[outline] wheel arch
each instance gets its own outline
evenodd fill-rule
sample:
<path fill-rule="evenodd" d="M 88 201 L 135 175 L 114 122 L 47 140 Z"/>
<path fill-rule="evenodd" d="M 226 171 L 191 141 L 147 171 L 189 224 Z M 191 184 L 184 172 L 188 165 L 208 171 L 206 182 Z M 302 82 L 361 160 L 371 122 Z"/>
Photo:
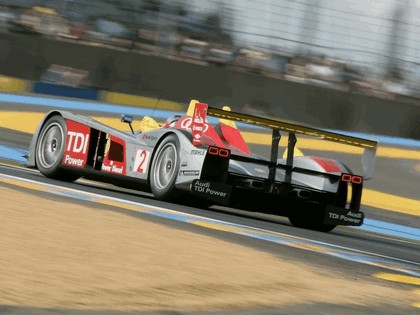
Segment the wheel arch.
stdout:
<path fill-rule="evenodd" d="M 68 182 L 72 182 L 81 177 L 81 175 L 71 170 L 65 169 L 62 166 L 63 157 L 65 153 L 66 144 L 67 124 L 65 118 L 59 113 L 52 113 L 54 112 L 48 114 L 40 125 L 41 127 L 35 142 L 34 157 L 37 169 L 46 177 Z"/>
<path fill-rule="evenodd" d="M 35 150 L 39 137 L 39 135 L 46 122 L 52 117 L 56 116 L 60 116 L 64 118 L 64 117 L 61 111 L 56 110 L 52 110 L 45 115 L 38 125 L 32 137 L 30 145 L 28 152 L 27 166 L 30 167 L 37 167 L 37 163 L 36 159 Z"/>
<path fill-rule="evenodd" d="M 155 145 L 153 149 L 149 165 L 148 166 L 148 171 L 147 182 L 150 187 L 150 180 L 152 165 L 156 155 L 158 149 L 163 140 L 172 134 L 177 136 L 179 140 L 179 134 L 178 136 L 177 132 L 171 131 L 169 131 L 165 133 L 161 135 L 161 136 Z"/>
<path fill-rule="evenodd" d="M 176 130 L 164 132 L 156 143 L 152 153 L 151 161 L 148 167 L 148 175 L 147 177 L 148 185 L 153 195 L 160 200 L 171 201 L 176 200 L 182 194 L 175 184 L 179 176 L 179 171 L 181 164 L 182 147 L 186 142 Z M 167 156 L 168 149 L 167 146 L 169 144 L 174 145 L 176 154 L 174 158 L 170 157 L 164 163 L 168 162 L 174 171 L 162 171 L 162 157 L 159 152 L 163 152 L 163 156 Z M 166 165 L 164 167 L 166 170 Z"/>

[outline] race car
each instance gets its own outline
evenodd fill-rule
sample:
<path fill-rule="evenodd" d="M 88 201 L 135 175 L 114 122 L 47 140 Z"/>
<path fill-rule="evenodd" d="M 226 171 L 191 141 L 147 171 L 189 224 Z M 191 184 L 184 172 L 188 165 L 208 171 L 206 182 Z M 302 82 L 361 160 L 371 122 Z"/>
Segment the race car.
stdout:
<path fill-rule="evenodd" d="M 47 113 L 37 127 L 30 145 L 27 163 L 28 167 L 35 167 L 47 177 L 64 181 L 74 181 L 81 177 L 150 192 L 159 200 L 171 201 L 190 200 L 206 206 L 218 205 L 288 217 L 292 225 L 303 228 L 329 232 L 339 225 L 361 226 L 365 215 L 360 209 L 363 181 L 372 177 L 376 156 L 377 142 L 283 121 L 259 117 L 231 111 L 229 107 L 219 108 L 212 107 L 193 99 L 186 114 L 170 116 L 165 123 L 160 124 L 151 117 L 143 117 L 138 131 L 133 129 L 131 116 L 122 115 L 121 120 L 129 124 L 131 132 L 117 130 L 87 116 L 60 110 L 53 110 Z M 364 148 L 362 159 L 363 175 L 355 174 L 344 162 L 317 156 L 302 156 L 296 146 L 296 134 Z M 236 124 L 271 131 L 271 149 L 268 157 L 252 152 Z M 279 157 L 280 139 L 283 135 L 289 138 L 283 156 Z"/>

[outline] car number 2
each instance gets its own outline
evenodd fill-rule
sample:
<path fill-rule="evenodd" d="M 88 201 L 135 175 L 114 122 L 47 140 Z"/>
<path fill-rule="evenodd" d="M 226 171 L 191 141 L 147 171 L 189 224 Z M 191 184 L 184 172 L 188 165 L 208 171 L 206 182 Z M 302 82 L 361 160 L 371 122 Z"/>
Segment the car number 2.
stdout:
<path fill-rule="evenodd" d="M 150 152 L 146 150 L 137 150 L 135 159 L 134 168 L 135 172 L 141 173 L 145 173 L 147 171 L 147 167 L 149 162 L 150 156 Z"/>

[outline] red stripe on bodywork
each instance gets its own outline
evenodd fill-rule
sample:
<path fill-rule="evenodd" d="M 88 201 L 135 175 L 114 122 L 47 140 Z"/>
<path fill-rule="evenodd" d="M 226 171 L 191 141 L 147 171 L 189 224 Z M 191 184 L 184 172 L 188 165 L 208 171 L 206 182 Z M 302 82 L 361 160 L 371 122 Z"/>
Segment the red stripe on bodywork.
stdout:
<path fill-rule="evenodd" d="M 63 157 L 62 164 L 67 166 L 83 168 L 86 164 L 89 146 L 90 132 L 91 128 L 83 124 L 74 121 L 66 118 L 67 130 L 66 140 L 65 147 L 65 152 Z"/>
<path fill-rule="evenodd" d="M 318 157 L 312 156 L 311 159 L 313 160 L 321 166 L 325 171 L 325 172 L 330 173 L 342 172 L 341 168 L 339 167 L 335 161 L 329 159 Z"/>
<path fill-rule="evenodd" d="M 203 133 L 199 138 L 200 142 L 204 142 L 202 143 L 208 145 L 213 145 L 224 148 L 225 146 L 223 142 L 215 130 L 213 126 L 206 122 L 204 122 L 203 127 L 204 128 Z M 192 128 L 191 127 L 193 118 L 189 116 L 183 116 L 175 123 L 174 128 L 187 130 L 191 132 L 192 132 Z"/>
<path fill-rule="evenodd" d="M 206 117 L 208 105 L 204 103 L 197 103 L 195 104 L 194 113 L 192 119 L 191 129 L 192 135 L 192 144 L 196 146 L 202 145 L 201 144 L 201 140 L 204 130 L 204 125 Z"/>
<path fill-rule="evenodd" d="M 221 121 L 220 126 L 221 132 L 224 139 L 228 144 L 232 146 L 237 148 L 243 152 L 250 155 L 250 151 L 239 130 L 223 123 Z"/>
<path fill-rule="evenodd" d="M 101 168 L 102 171 L 105 172 L 112 173 L 120 175 L 126 175 L 126 146 L 125 141 L 112 135 L 109 135 L 109 145 L 108 150 L 105 154 Z"/>

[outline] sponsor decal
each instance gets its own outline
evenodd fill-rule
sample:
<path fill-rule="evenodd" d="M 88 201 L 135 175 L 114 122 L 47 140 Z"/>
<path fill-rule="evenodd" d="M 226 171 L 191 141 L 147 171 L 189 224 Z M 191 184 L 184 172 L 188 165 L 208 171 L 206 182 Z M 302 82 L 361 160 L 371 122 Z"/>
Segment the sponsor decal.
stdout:
<path fill-rule="evenodd" d="M 82 152 L 84 155 L 86 152 L 89 141 L 89 134 L 86 134 L 72 131 L 68 131 L 67 134 L 68 143 L 67 144 L 67 151 L 70 151 L 74 153 L 78 153 Z"/>
<path fill-rule="evenodd" d="M 180 119 L 179 119 L 175 125 L 175 128 L 183 129 L 185 130 L 192 131 L 191 124 L 192 126 L 193 118 L 188 116 L 185 116 Z M 208 128 L 209 128 L 209 124 L 205 122 L 203 122 L 203 133 L 207 132 Z"/>
<path fill-rule="evenodd" d="M 181 167 L 187 167 L 188 165 L 188 161 L 184 161 L 181 163 Z"/>
<path fill-rule="evenodd" d="M 86 164 L 89 145 L 90 133 L 90 127 L 80 123 L 66 119 L 67 131 L 65 147 L 65 151 L 62 163 L 64 165 L 83 168 Z"/>
<path fill-rule="evenodd" d="M 136 153 L 134 164 L 134 171 L 140 173 L 146 173 L 147 171 L 148 166 L 150 158 L 150 151 L 149 151 L 142 149 L 138 149 Z"/>
<path fill-rule="evenodd" d="M 205 155 L 206 151 L 207 150 L 197 149 L 192 149 L 190 153 L 192 155 Z"/>
<path fill-rule="evenodd" d="M 215 145 L 219 147 L 226 147 L 213 127 L 205 121 L 205 115 L 203 119 L 201 118 L 197 118 L 196 121 L 198 123 L 194 123 L 194 118 L 189 116 L 183 116 L 175 123 L 174 128 L 186 130 L 192 132 L 193 142 L 194 145 L 200 145 L 202 141 L 204 144 L 211 145 Z M 207 137 L 203 137 L 204 134 Z"/>
<path fill-rule="evenodd" d="M 191 191 L 196 194 L 204 198 L 214 202 L 218 204 L 223 204 L 227 205 L 229 202 L 231 191 L 231 186 L 219 183 L 203 180 L 197 179 L 192 182 Z"/>
<path fill-rule="evenodd" d="M 348 217 L 356 218 L 357 219 L 361 219 L 363 218 L 363 214 L 360 212 L 354 212 L 348 211 L 347 214 Z"/>
<path fill-rule="evenodd" d="M 201 103 L 196 103 L 194 108 L 194 112 L 192 117 L 188 116 L 181 117 L 175 124 L 175 128 L 187 130 L 192 133 L 192 141 L 193 145 L 197 146 L 201 144 L 202 135 L 208 132 L 211 126 L 205 121 L 207 112 L 207 104 Z M 212 135 L 213 137 L 213 132 Z"/>
<path fill-rule="evenodd" d="M 125 143 L 123 140 L 111 135 L 108 136 L 104 159 L 101 168 L 102 171 L 116 174 L 121 175 L 126 175 L 125 155 L 126 157 L 125 147 Z"/>
<path fill-rule="evenodd" d="M 198 171 L 200 170 L 181 170 L 179 173 L 179 175 L 184 176 L 198 176 L 200 172 Z"/>
<path fill-rule="evenodd" d="M 326 210 L 325 218 L 324 219 L 324 223 L 328 224 L 341 225 L 350 225 L 359 226 L 363 224 L 364 216 L 364 212 L 354 212 L 350 210 L 342 208 L 332 206 L 328 206 Z"/>
<path fill-rule="evenodd" d="M 82 167 L 84 166 L 85 160 L 83 159 L 74 158 L 69 155 L 66 154 L 64 158 L 64 164 L 72 166 Z"/>
<path fill-rule="evenodd" d="M 122 166 L 114 165 L 114 161 L 110 161 L 110 164 L 108 165 L 102 164 L 101 169 L 102 171 L 114 173 L 119 174 L 124 174 L 124 167 Z"/>
<path fill-rule="evenodd" d="M 143 139 L 152 140 L 154 141 L 157 140 L 157 136 L 146 134 L 142 134 L 141 138 Z"/>
<path fill-rule="evenodd" d="M 191 131 L 192 133 L 192 144 L 196 146 L 202 145 L 201 144 L 201 140 L 202 136 L 205 131 L 205 125 L 204 125 L 207 112 L 207 104 L 201 103 L 197 103 L 195 104 L 194 113 L 192 119 Z"/>

